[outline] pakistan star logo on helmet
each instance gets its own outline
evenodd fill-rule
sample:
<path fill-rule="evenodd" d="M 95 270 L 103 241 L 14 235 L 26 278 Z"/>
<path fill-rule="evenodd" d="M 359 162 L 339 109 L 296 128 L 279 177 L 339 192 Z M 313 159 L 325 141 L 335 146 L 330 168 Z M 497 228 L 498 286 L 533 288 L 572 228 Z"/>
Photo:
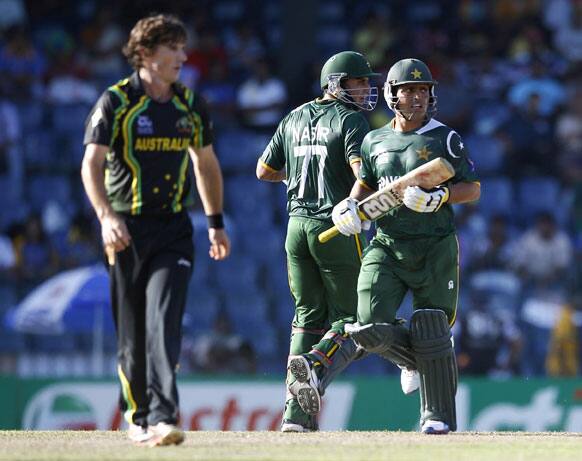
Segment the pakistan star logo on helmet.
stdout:
<path fill-rule="evenodd" d="M 426 84 L 429 86 L 430 94 L 426 118 L 429 119 L 436 113 L 437 99 L 434 89 L 438 82 L 434 80 L 428 67 L 423 61 L 412 58 L 407 58 L 396 62 L 389 70 L 384 87 L 384 96 L 389 108 L 395 113 L 399 113 L 397 91 L 399 86 L 412 83 L 419 84 Z"/>

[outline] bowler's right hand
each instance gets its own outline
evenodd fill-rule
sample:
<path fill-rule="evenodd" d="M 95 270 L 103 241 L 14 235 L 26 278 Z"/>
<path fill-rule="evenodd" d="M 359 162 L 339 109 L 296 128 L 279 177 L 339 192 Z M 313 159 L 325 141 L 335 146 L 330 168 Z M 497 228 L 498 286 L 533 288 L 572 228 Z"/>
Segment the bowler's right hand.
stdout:
<path fill-rule="evenodd" d="M 358 215 L 357 202 L 354 198 L 348 197 L 335 206 L 332 211 L 332 219 L 334 224 L 342 235 L 349 236 L 358 234 L 362 231 L 363 227 L 362 221 Z"/>
<path fill-rule="evenodd" d="M 131 241 L 131 237 L 124 221 L 117 213 L 113 212 L 104 216 L 101 220 L 101 230 L 103 243 L 105 247 L 110 247 L 114 248 L 115 252 L 120 252 L 129 246 Z"/>

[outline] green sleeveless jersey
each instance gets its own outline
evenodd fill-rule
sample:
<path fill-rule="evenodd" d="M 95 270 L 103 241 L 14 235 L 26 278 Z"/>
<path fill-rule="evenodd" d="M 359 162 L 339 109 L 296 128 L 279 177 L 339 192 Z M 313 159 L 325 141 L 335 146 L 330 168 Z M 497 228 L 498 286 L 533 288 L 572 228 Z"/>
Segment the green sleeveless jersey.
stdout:
<path fill-rule="evenodd" d="M 371 189 L 378 190 L 417 167 L 437 157 L 443 157 L 451 163 L 455 170 L 455 175 L 450 181 L 451 185 L 458 182 L 477 182 L 478 178 L 473 163 L 469 157 L 467 149 L 458 133 L 434 119 L 432 119 L 418 130 L 406 132 L 395 131 L 392 127 L 392 122 L 381 128 L 371 131 L 364 140 L 362 147 L 361 181 Z M 453 208 L 446 202 L 436 213 L 421 213 L 410 210 L 404 205 L 392 210 L 385 216 L 376 222 L 378 231 L 377 235 L 380 240 L 384 238 L 393 239 L 445 236 L 455 231 Z"/>
<path fill-rule="evenodd" d="M 263 153 L 260 160 L 265 167 L 278 171 L 285 168 L 287 180 L 288 211 L 290 216 L 301 216 L 330 221 L 333 206 L 349 195 L 355 180 L 350 164 L 360 160 L 362 142 L 369 129 L 369 125 L 363 114 L 335 100 L 322 100 L 316 99 L 297 108 L 288 114 L 280 123 L 273 137 Z"/>

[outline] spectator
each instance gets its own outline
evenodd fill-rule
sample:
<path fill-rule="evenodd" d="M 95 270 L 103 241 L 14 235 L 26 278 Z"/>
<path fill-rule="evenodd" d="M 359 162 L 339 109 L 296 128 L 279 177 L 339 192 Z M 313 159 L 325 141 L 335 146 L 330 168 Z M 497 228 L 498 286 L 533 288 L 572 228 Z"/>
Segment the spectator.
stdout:
<path fill-rule="evenodd" d="M 13 203 L 22 198 L 22 192 L 24 172 L 24 164 L 21 146 L 22 136 L 20 121 L 20 116 L 16 106 L 11 100 L 10 93 L 6 92 L 6 88 L 0 83 L 0 180 L 6 182 L 5 194 L 10 194 L 4 198 Z"/>
<path fill-rule="evenodd" d="M 582 183 L 582 85 L 577 84 L 573 84 L 569 89 L 566 107 L 564 112 L 558 115 L 555 132 L 557 145 L 559 154 L 559 161 L 561 177 L 565 184 L 572 185 L 578 189 Z"/>
<path fill-rule="evenodd" d="M 210 68 L 208 78 L 201 82 L 199 86 L 199 91 L 206 99 L 213 116 L 215 125 L 219 127 L 230 127 L 236 124 L 236 88 L 234 84 L 230 79 L 226 68 L 222 64 L 212 62 Z"/>
<path fill-rule="evenodd" d="M 190 355 L 191 365 L 194 370 L 211 373 L 254 373 L 256 369 L 256 356 L 251 344 L 241 336 L 234 333 L 231 320 L 226 312 L 222 311 L 216 317 L 211 331 L 197 336 L 190 346 Z"/>
<path fill-rule="evenodd" d="M 559 229 L 553 215 L 547 212 L 543 212 L 538 215 L 534 227 L 529 229 L 518 241 L 512 259 L 512 265 L 514 269 L 526 282 L 537 288 L 563 287 L 566 282 L 571 263 L 573 250 L 572 243 L 569 236 L 563 230 Z"/>
<path fill-rule="evenodd" d="M 284 83 L 278 78 L 272 75 L 270 66 L 266 59 L 260 59 L 254 63 L 252 70 L 252 75 L 240 86 L 237 96 L 237 101 L 241 122 L 246 127 L 269 134 L 273 133 L 283 114 L 287 100 L 287 92 Z"/>
<path fill-rule="evenodd" d="M 471 259 L 467 268 L 468 272 L 475 272 L 485 270 L 491 270 L 504 271 L 509 270 L 512 262 L 512 251 L 514 243 L 511 238 L 508 222 L 506 217 L 502 215 L 497 215 L 492 217 L 488 225 L 486 237 L 473 243 Z"/>
<path fill-rule="evenodd" d="M 510 123 L 505 124 L 499 133 L 506 144 L 507 159 L 506 170 L 511 177 L 517 178 L 527 175 L 557 175 L 556 164 L 553 160 L 555 156 L 555 147 L 553 143 L 553 126 L 550 119 L 543 116 L 540 110 L 541 94 L 532 91 L 524 105 L 515 106 Z"/>
<path fill-rule="evenodd" d="M 354 37 L 353 41 L 355 49 L 367 56 L 372 68 L 380 70 L 386 68 L 388 64 L 387 62 L 390 55 L 391 46 L 395 43 L 396 38 L 393 27 L 388 19 L 373 10 L 367 14 L 362 24 L 354 33 Z"/>
<path fill-rule="evenodd" d="M 509 89 L 508 100 L 513 106 L 518 108 L 531 105 L 531 96 L 535 94 L 539 97 L 539 114 L 543 117 L 551 117 L 565 101 L 565 90 L 563 84 L 558 81 L 549 75 L 541 61 L 535 60 L 531 67 L 531 76 L 520 81 Z"/>
<path fill-rule="evenodd" d="M 36 214 L 31 214 L 25 223 L 21 233 L 18 234 L 14 240 L 16 252 L 16 269 L 17 275 L 22 281 L 31 283 L 32 285 L 37 284 L 43 280 L 56 273 L 59 267 L 59 259 L 48 238 L 43 227 L 41 218 Z"/>
<path fill-rule="evenodd" d="M 97 263 L 100 259 L 101 251 L 98 244 L 99 240 L 94 228 L 92 219 L 85 214 L 79 213 L 74 217 L 68 230 L 62 251 L 62 257 L 64 266 L 70 268 Z"/>
<path fill-rule="evenodd" d="M 520 334 L 515 323 L 511 317 L 492 308 L 486 293 L 476 290 L 472 292 L 470 306 L 459 319 L 460 326 L 458 364 L 461 373 L 471 375 L 489 375 L 501 372 L 505 374 L 513 374 L 518 371 L 518 362 L 521 345 Z"/>
<path fill-rule="evenodd" d="M 548 353 L 546 359 L 546 367 L 548 376 L 577 376 L 580 362 L 578 335 L 577 326 L 574 321 L 575 312 L 573 308 L 570 304 L 565 304 L 562 309 L 558 320 L 552 331 L 550 340 Z"/>
<path fill-rule="evenodd" d="M 249 75 L 255 61 L 265 56 L 265 49 L 261 42 L 256 30 L 252 25 L 247 22 L 241 22 L 236 27 L 232 33 L 226 35 L 226 48 L 229 58 L 229 68 L 237 75 L 245 77 Z"/>
<path fill-rule="evenodd" d="M 41 80 L 43 76 L 46 67 L 45 58 L 33 43 L 28 31 L 23 27 L 15 26 L 6 33 L 7 40 L 0 50 L 0 71 L 3 74 L 2 83 L 13 100 L 27 100 L 35 95 L 40 95 L 42 86 Z"/>

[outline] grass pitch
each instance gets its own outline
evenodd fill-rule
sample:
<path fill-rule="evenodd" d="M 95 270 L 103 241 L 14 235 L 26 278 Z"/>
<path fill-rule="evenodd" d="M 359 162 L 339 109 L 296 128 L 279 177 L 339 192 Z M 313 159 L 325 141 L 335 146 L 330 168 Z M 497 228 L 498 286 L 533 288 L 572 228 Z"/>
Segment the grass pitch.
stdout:
<path fill-rule="evenodd" d="M 427 436 L 419 433 L 401 432 L 324 432 L 305 434 L 285 434 L 274 432 L 188 432 L 185 444 L 179 446 L 151 448 L 131 445 L 123 432 L 99 431 L 0 431 L 0 461 L 11 460 L 66 460 L 77 461 L 96 460 L 217 461 L 233 460 L 240 461 L 344 461 L 409 460 L 430 461 L 447 460 L 489 461 L 494 460 L 528 461 L 547 460 L 557 461 L 582 459 L 582 434 L 564 433 L 517 433 L 513 432 L 491 433 L 456 433 L 443 436 Z"/>

